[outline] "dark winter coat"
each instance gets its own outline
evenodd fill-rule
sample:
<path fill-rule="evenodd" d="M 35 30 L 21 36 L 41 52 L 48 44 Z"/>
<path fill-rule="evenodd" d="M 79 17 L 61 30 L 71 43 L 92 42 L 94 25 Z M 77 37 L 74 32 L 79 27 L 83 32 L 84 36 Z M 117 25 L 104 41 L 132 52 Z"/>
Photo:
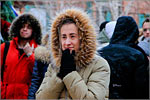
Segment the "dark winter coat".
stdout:
<path fill-rule="evenodd" d="M 149 92 L 148 91 L 149 87 L 148 78 L 149 80 L 148 67 L 148 60 L 144 53 L 142 53 L 140 47 L 138 47 L 135 43 L 138 38 L 139 34 L 138 28 L 133 18 L 128 16 L 124 16 L 119 18 L 118 18 L 114 33 L 112 37 L 109 45 L 105 47 L 98 51 L 102 57 L 104 57 L 108 62 L 110 66 L 111 70 L 111 76 L 109 90 L 110 88 L 109 98 L 112 99 L 133 99 L 142 98 L 142 99 L 150 97 L 148 96 Z"/>
<path fill-rule="evenodd" d="M 18 39 L 17 37 L 10 41 L 10 44 L 9 49 L 7 54 L 5 63 L 4 67 L 3 78 L 3 82 L 1 79 L 1 98 L 3 99 L 7 98 L 8 99 L 27 99 L 28 93 L 28 89 L 30 85 L 31 81 L 31 77 L 33 69 L 35 59 L 34 57 L 34 53 L 32 53 L 32 55 L 28 57 L 27 56 L 24 52 L 21 56 L 19 53 L 18 46 Z M 5 44 L 4 42 L 1 46 L 1 65 L 2 67 L 3 57 Z M 34 48 L 38 46 L 37 45 L 34 40 L 31 40 L 29 43 L 31 47 L 32 45 L 33 44 L 34 44 Z"/>
<path fill-rule="evenodd" d="M 47 50 L 49 49 L 43 46 L 40 46 L 36 48 L 35 51 L 35 64 L 33 70 L 32 76 L 31 85 L 29 89 L 29 92 L 28 99 L 35 99 L 35 94 L 36 92 L 39 88 L 43 80 L 45 73 L 47 70 L 48 66 L 50 62 L 50 50 Z"/>

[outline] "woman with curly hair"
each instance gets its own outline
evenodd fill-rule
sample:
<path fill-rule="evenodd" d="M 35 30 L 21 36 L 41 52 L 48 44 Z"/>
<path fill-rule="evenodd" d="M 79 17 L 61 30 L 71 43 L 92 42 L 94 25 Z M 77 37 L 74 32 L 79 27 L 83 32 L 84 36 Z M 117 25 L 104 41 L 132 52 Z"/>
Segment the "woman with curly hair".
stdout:
<path fill-rule="evenodd" d="M 34 55 L 34 50 L 41 42 L 41 27 L 39 22 L 33 15 L 29 14 L 25 13 L 27 14 L 23 14 L 16 18 L 11 25 L 10 29 L 9 31 L 12 38 L 13 39 L 9 42 L 10 44 L 6 58 L 6 59 L 7 60 L 3 61 L 4 54 L 4 50 L 6 43 L 1 44 L 1 69 L 4 69 L 2 70 L 1 89 L 1 98 L 4 99 L 27 99 L 28 94 L 28 90 L 30 86 L 31 82 L 31 77 L 35 60 Z"/>

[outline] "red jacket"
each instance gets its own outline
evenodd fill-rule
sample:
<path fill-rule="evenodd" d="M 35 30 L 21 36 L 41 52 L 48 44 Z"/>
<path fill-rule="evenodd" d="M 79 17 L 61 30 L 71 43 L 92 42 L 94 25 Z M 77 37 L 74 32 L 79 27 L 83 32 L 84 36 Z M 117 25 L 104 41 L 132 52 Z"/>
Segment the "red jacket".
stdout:
<path fill-rule="evenodd" d="M 33 52 L 31 56 L 27 57 L 28 56 L 24 53 L 20 56 L 18 48 L 18 39 L 17 37 L 10 41 L 10 44 L 6 59 L 4 67 L 3 78 L 3 83 L 1 80 L 1 98 L 4 99 L 27 99 L 28 94 L 28 90 L 31 83 L 31 79 L 34 63 L 35 60 Z M 5 44 L 3 44 L 5 43 L 1 44 L 1 67 L 3 62 L 3 57 Z M 32 44 L 34 44 L 34 48 L 38 46 L 34 40 L 32 40 L 28 43 L 32 46 Z"/>

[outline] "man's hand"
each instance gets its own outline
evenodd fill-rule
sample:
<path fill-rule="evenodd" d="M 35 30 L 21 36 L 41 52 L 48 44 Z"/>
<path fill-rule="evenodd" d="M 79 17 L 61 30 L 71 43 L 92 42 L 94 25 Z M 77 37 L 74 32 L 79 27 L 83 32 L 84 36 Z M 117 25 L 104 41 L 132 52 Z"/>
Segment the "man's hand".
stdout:
<path fill-rule="evenodd" d="M 76 70 L 76 65 L 74 59 L 75 51 L 71 51 L 73 52 L 70 54 L 70 50 L 68 49 L 67 49 L 63 51 L 62 54 L 61 62 L 60 71 L 58 74 L 58 78 L 59 77 L 62 79 L 69 73 Z"/>
<path fill-rule="evenodd" d="M 23 49 L 27 56 L 29 57 L 32 53 L 34 48 L 34 44 L 32 44 L 32 47 L 30 46 L 28 42 L 27 42 Z"/>

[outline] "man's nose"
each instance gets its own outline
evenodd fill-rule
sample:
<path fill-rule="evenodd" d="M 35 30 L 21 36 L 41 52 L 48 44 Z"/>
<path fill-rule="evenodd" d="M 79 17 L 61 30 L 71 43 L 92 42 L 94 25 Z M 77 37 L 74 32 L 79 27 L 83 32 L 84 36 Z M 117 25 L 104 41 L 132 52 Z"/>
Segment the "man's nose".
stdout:
<path fill-rule="evenodd" d="M 27 27 L 24 27 L 23 30 L 27 30 Z"/>
<path fill-rule="evenodd" d="M 150 31 L 146 33 L 150 38 Z"/>

